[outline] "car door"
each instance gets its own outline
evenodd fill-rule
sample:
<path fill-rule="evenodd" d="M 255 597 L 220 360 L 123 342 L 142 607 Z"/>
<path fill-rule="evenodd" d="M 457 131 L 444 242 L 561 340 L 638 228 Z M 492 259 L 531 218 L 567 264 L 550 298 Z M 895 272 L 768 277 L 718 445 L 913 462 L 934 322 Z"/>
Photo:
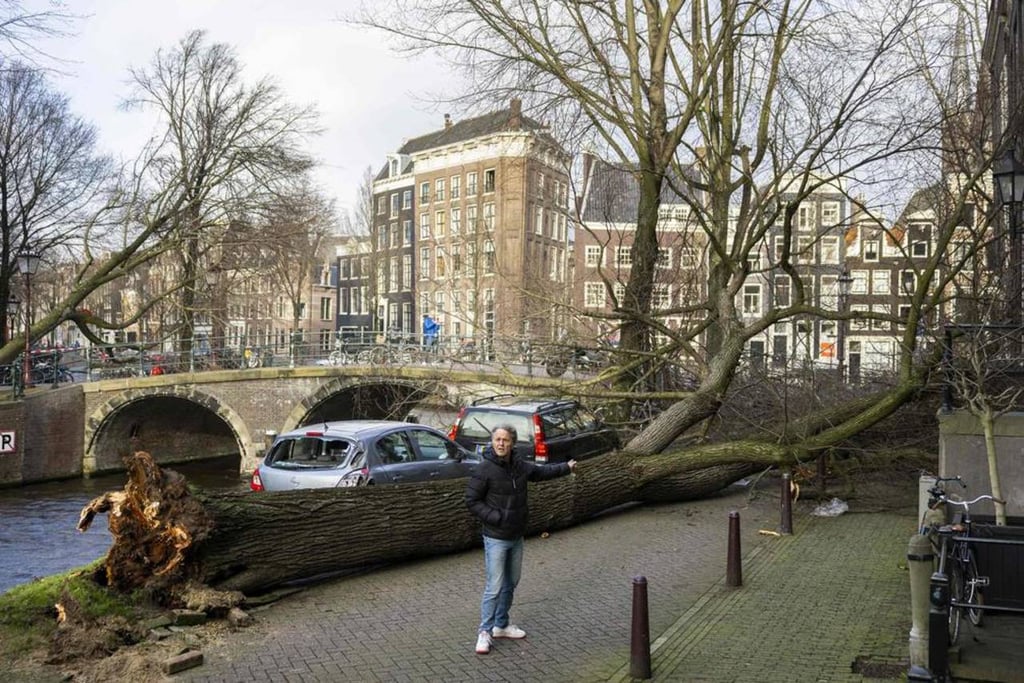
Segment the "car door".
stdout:
<path fill-rule="evenodd" d="M 467 477 L 471 474 L 472 469 L 479 460 L 476 456 L 472 454 L 440 433 L 433 430 L 422 428 L 414 428 L 409 430 L 410 439 L 416 448 L 418 462 L 424 465 L 427 479 L 434 480 Z"/>
<path fill-rule="evenodd" d="M 371 478 L 378 484 L 396 484 L 431 480 L 435 466 L 433 462 L 420 460 L 408 430 L 402 429 L 386 433 L 378 437 L 373 446 L 376 456 L 377 464 L 371 467 Z"/>

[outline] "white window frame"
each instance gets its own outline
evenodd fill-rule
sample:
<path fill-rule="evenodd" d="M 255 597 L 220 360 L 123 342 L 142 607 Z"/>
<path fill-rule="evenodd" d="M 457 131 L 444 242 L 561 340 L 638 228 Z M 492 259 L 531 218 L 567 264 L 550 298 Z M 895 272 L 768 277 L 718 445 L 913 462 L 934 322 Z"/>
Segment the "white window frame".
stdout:
<path fill-rule="evenodd" d="M 879 261 L 880 257 L 881 241 L 877 238 L 864 239 L 863 250 L 863 258 L 866 263 L 874 263 Z M 872 251 L 872 245 L 875 250 Z"/>
<path fill-rule="evenodd" d="M 836 201 L 823 201 L 821 204 L 821 216 L 823 227 L 833 227 L 839 225 L 841 219 L 840 208 L 840 203 Z"/>
<path fill-rule="evenodd" d="M 476 171 L 467 173 L 467 195 L 472 196 L 478 194 L 478 183 L 477 181 L 478 175 Z"/>
<path fill-rule="evenodd" d="M 443 238 L 445 235 L 445 224 L 446 212 L 443 210 L 439 210 L 435 212 L 434 221 L 434 234 L 435 238 Z"/>
<path fill-rule="evenodd" d="M 605 308 L 606 304 L 606 290 L 603 282 L 584 282 L 584 307 L 589 308 Z"/>
<path fill-rule="evenodd" d="M 430 214 L 426 211 L 420 214 L 420 227 L 419 238 L 422 240 L 426 240 L 431 238 Z"/>
<path fill-rule="evenodd" d="M 762 302 L 762 288 L 760 283 L 743 284 L 741 311 L 744 316 L 757 316 L 761 314 Z"/>
<path fill-rule="evenodd" d="M 879 295 L 886 295 L 891 294 L 891 271 L 887 269 L 875 269 L 871 271 L 871 286 L 872 294 Z"/>
<path fill-rule="evenodd" d="M 839 251 L 840 247 L 839 236 L 826 236 L 821 238 L 821 264 L 838 264 L 840 261 L 840 255 Z"/>
<path fill-rule="evenodd" d="M 600 245 L 586 245 L 584 249 L 584 263 L 585 267 L 594 268 L 601 267 L 603 264 L 604 248 Z"/>
<path fill-rule="evenodd" d="M 850 294 L 863 295 L 868 293 L 868 280 L 870 271 L 866 270 L 853 270 L 850 274 L 852 278 Z"/>
<path fill-rule="evenodd" d="M 435 191 L 434 198 L 437 201 L 443 201 L 445 198 L 445 178 L 436 178 L 434 184 Z"/>
<path fill-rule="evenodd" d="M 430 280 L 431 248 L 429 247 L 420 247 L 420 267 L 419 280 Z"/>
<path fill-rule="evenodd" d="M 632 264 L 632 259 L 631 248 L 628 246 L 620 246 L 616 246 L 615 259 L 616 266 L 620 268 L 631 268 Z"/>
<path fill-rule="evenodd" d="M 461 176 L 455 175 L 450 177 L 449 181 L 450 197 L 452 200 L 459 199 L 461 195 Z"/>

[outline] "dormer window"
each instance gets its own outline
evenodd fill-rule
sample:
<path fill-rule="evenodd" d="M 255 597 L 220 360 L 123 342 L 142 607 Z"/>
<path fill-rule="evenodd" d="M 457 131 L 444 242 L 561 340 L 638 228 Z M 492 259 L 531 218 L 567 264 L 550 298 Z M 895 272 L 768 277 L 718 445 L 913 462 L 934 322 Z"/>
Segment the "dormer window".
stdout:
<path fill-rule="evenodd" d="M 879 240 L 875 239 L 870 239 L 864 241 L 864 262 L 878 262 L 879 258 Z"/>

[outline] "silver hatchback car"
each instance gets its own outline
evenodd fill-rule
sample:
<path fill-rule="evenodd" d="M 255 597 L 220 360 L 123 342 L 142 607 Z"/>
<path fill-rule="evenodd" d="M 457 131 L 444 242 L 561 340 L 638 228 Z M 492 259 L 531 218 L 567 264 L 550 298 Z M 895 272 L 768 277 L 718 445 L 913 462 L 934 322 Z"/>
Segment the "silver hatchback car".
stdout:
<path fill-rule="evenodd" d="M 253 473 L 250 488 L 255 491 L 280 491 L 314 488 L 351 487 L 364 485 L 393 484 L 468 477 L 479 460 L 478 456 L 455 443 L 440 431 L 422 424 L 375 420 L 348 420 L 309 425 L 280 435 L 275 439 L 262 462 Z"/>

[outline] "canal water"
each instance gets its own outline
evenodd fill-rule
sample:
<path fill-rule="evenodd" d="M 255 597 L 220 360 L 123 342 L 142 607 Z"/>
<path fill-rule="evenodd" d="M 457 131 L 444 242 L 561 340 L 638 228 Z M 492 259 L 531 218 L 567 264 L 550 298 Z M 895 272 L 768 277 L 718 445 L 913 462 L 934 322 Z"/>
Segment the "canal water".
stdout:
<path fill-rule="evenodd" d="M 87 564 L 105 555 L 112 542 L 107 526 L 107 514 L 96 515 L 89 530 L 83 533 L 76 530 L 81 510 L 94 498 L 108 491 L 122 489 L 126 480 L 124 473 L 88 479 L 77 479 L 0 490 L 0 593 L 37 578 L 59 573 Z M 239 474 L 239 455 L 235 455 L 200 462 L 170 466 L 184 475 L 193 485 L 213 489 L 248 489 L 248 477 Z"/>

